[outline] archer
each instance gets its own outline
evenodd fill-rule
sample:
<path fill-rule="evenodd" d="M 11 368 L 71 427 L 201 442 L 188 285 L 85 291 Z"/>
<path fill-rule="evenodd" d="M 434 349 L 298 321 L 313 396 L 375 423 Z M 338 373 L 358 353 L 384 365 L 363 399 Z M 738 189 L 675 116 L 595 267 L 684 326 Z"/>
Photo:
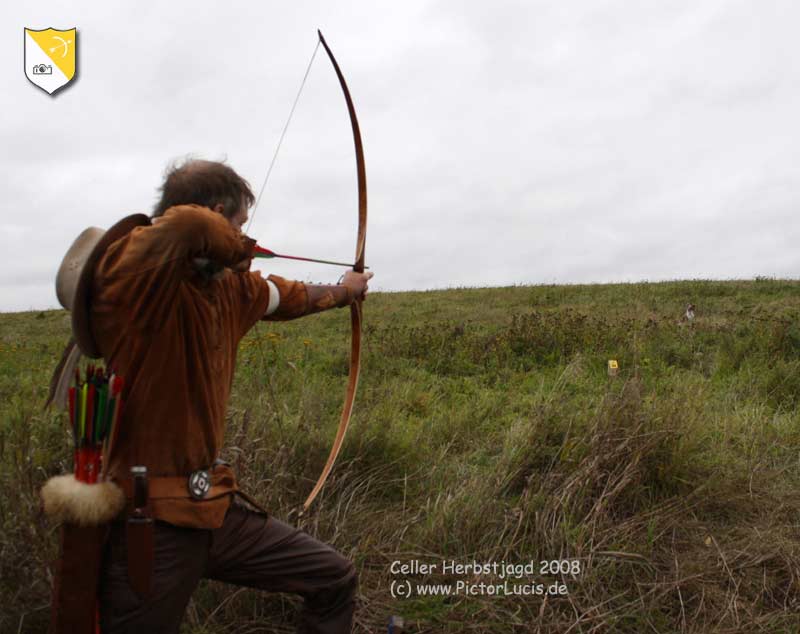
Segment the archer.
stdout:
<path fill-rule="evenodd" d="M 303 632 L 350 632 L 357 580 L 354 566 L 333 548 L 261 511 L 250 510 L 237 502 L 238 497 L 260 507 L 238 487 L 233 469 L 219 459 L 239 341 L 258 320 L 288 320 L 363 300 L 372 274 L 347 271 L 340 285 L 312 285 L 249 271 L 256 243 L 241 232 L 255 198 L 247 182 L 224 163 L 190 160 L 169 170 L 151 218 L 141 215 L 125 219 L 104 233 L 82 234 L 69 251 L 59 275 L 58 292 L 73 310 L 73 331 L 83 351 L 100 356 L 125 379 L 126 394 L 117 437 L 104 458 L 105 480 L 114 482 L 126 494 L 127 508 L 112 521 L 102 557 L 99 599 L 102 634 L 142 632 L 177 633 L 190 596 L 202 577 L 274 592 L 293 592 L 306 598 L 299 628 Z M 144 481 L 145 502 L 135 502 L 134 489 Z M 131 506 L 145 522 L 132 531 Z M 88 306 L 84 320 L 74 306 Z M 80 276 L 91 280 L 90 284 L 79 284 Z"/>

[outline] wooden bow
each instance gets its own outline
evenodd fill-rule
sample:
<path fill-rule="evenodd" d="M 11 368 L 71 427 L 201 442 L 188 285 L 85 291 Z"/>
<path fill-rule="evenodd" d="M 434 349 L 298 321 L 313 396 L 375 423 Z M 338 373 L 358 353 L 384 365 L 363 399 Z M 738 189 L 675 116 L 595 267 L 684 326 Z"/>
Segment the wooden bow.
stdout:
<path fill-rule="evenodd" d="M 360 368 L 362 301 L 359 297 L 351 306 L 351 345 L 349 375 L 345 399 L 336 436 L 324 468 L 312 490 L 303 504 L 303 511 L 307 510 L 323 487 L 341 448 L 349 424 L 358 383 Z M 336 60 L 320 31 L 318 31 L 319 39 L 326 51 L 338 77 L 347 105 L 352 127 L 356 155 L 358 190 L 358 230 L 353 271 L 364 273 L 367 211 L 366 172 L 360 130 L 355 110 L 347 84 Z"/>

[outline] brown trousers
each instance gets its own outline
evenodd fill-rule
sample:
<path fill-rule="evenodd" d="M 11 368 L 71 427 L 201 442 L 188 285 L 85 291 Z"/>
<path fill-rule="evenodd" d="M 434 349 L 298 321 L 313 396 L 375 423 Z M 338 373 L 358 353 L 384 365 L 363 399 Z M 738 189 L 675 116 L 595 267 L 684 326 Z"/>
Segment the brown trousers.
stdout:
<path fill-rule="evenodd" d="M 152 590 L 143 601 L 130 588 L 127 575 L 127 557 L 124 523 L 114 523 L 105 549 L 100 584 L 101 627 L 103 634 L 177 634 L 190 597 L 200 579 L 207 578 L 273 592 L 289 592 L 301 595 L 305 600 L 298 631 L 304 633 L 334 634 L 351 632 L 357 580 L 353 565 L 329 546 L 280 521 L 246 509 L 233 502 L 221 528 L 214 530 L 182 528 L 161 522 L 155 524 L 155 554 Z"/>

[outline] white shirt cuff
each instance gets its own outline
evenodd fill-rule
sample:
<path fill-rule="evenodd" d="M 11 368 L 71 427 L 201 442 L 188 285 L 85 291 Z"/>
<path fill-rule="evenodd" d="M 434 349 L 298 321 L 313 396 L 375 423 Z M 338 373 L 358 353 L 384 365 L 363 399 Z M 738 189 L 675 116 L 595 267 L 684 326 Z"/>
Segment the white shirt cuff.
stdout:
<path fill-rule="evenodd" d="M 265 314 L 266 317 L 272 314 L 276 311 L 280 304 L 280 296 L 279 291 L 276 285 L 270 280 L 266 280 L 269 287 L 269 302 Z"/>

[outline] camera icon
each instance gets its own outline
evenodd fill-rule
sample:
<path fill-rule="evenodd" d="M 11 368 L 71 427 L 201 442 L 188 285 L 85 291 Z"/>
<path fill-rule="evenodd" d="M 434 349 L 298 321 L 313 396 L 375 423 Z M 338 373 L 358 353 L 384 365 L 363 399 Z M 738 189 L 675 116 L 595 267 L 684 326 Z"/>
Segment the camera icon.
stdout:
<path fill-rule="evenodd" d="M 39 64 L 32 67 L 32 73 L 35 75 L 52 75 L 52 65 Z"/>

